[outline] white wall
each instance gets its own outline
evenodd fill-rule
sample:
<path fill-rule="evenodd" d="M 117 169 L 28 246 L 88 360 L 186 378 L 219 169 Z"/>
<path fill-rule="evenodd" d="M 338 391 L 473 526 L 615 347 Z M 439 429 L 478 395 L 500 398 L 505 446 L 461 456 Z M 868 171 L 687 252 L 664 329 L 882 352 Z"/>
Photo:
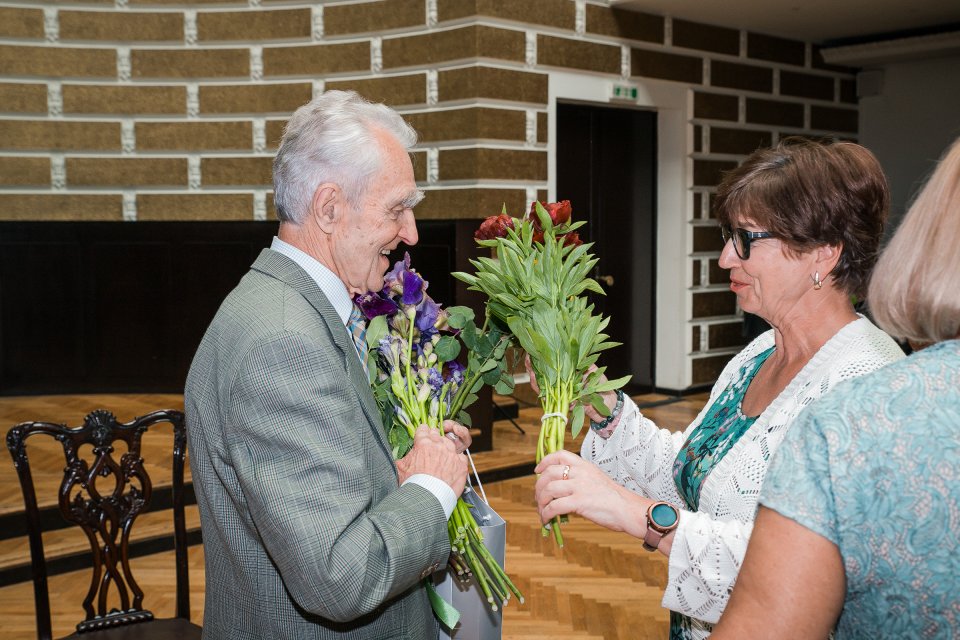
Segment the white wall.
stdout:
<path fill-rule="evenodd" d="M 882 66 L 882 83 L 879 95 L 860 98 L 860 142 L 876 154 L 890 181 L 892 196 L 890 229 L 894 228 L 915 194 L 942 153 L 960 133 L 960 55 L 930 59 L 890 63 Z"/>

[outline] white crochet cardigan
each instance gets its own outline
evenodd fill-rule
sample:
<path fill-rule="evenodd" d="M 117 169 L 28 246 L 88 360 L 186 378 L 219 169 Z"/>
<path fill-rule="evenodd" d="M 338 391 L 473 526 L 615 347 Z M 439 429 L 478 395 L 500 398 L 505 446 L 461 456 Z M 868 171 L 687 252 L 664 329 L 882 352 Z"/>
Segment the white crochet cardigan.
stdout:
<path fill-rule="evenodd" d="M 904 357 L 903 352 L 893 340 L 864 317 L 847 324 L 823 346 L 717 464 L 702 485 L 698 512 L 682 510 L 669 557 L 668 581 L 662 606 L 693 618 L 694 638 L 707 637 L 725 608 L 745 553 L 757 510 L 757 501 L 769 460 L 800 411 L 843 380 L 860 376 Z M 591 431 L 582 445 L 581 456 L 594 462 L 610 477 L 636 493 L 679 506 L 686 505 L 675 485 L 672 466 L 678 451 L 722 391 L 729 386 L 744 364 L 774 344 L 773 329 L 756 338 L 727 364 L 713 388 L 706 406 L 682 434 L 661 429 L 641 415 L 635 403 L 626 399 L 619 425 L 606 441 Z"/>

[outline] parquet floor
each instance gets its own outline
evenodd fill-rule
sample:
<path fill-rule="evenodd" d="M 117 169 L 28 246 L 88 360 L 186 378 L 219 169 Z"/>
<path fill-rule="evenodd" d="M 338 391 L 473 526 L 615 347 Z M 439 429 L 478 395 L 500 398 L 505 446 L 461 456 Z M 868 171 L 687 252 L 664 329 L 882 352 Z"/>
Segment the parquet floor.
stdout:
<path fill-rule="evenodd" d="M 558 550 L 551 539 L 542 539 L 533 501 L 533 475 L 485 484 L 492 505 L 508 522 L 507 568 L 528 597 L 524 606 L 512 601 L 504 611 L 503 638 L 514 640 L 585 638 L 666 638 L 667 613 L 659 606 L 666 571 L 665 558 L 644 552 L 635 540 L 574 517 L 564 528 L 566 547 Z M 40 419 L 77 425 L 90 410 L 108 407 L 123 421 L 158 408 L 182 408 L 182 397 L 175 395 L 94 395 L 22 398 L 0 398 L 0 428 L 5 429 L 19 421 Z M 517 423 L 527 432 L 522 434 L 506 419 L 494 424 L 494 450 L 473 456 L 481 472 L 532 462 L 541 411 L 535 407 L 522 408 Z M 147 594 L 147 606 L 161 618 L 174 615 L 172 551 L 133 559 L 133 569 Z M 80 605 L 89 583 L 89 572 L 79 571 L 53 576 L 49 579 L 55 637 L 69 634 L 83 615 Z M 11 640 L 36 638 L 31 582 L 0 587 L 0 637 Z M 683 429 L 696 415 L 706 398 L 700 395 L 645 409 L 643 413 L 665 428 Z M 190 548 L 191 610 L 194 620 L 202 622 L 204 587 L 203 548 L 199 545 Z M 0 465 L 0 514 L 22 509 L 19 487 L 10 459 Z M 43 493 L 55 496 L 59 478 L 59 461 L 47 475 L 35 473 L 60 452 L 40 449 L 30 452 L 37 482 Z M 29 553 L 21 540 L 0 540 L 0 560 Z M 169 449 L 169 434 L 159 434 L 156 442 L 145 445 L 162 451 Z M 670 400 L 662 395 L 637 396 L 638 403 L 655 403 Z M 188 519 L 196 523 L 195 507 L 188 512 Z M 566 446 L 578 451 L 579 438 Z"/>

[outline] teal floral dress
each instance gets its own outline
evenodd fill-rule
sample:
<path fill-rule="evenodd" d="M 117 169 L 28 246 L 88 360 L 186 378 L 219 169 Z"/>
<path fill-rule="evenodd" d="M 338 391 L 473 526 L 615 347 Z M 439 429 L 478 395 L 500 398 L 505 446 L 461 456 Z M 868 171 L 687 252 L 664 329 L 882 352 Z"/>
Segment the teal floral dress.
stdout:
<path fill-rule="evenodd" d="M 770 347 L 745 364 L 734 378 L 735 382 L 719 395 L 702 421 L 680 449 L 673 466 L 674 480 L 680 494 L 691 511 L 698 511 L 701 487 L 712 470 L 756 421 L 757 416 L 745 416 L 741 408 L 745 394 L 756 374 L 776 347 Z M 688 637 L 689 619 L 678 612 L 671 612 L 671 640 L 682 640 Z"/>
<path fill-rule="evenodd" d="M 960 389 L 960 341 L 952 340 L 934 345 L 865 376 L 839 384 L 832 393 L 801 414 L 771 460 L 759 502 L 836 544 L 844 562 L 846 582 L 845 602 L 835 633 L 835 639 L 960 638 Z"/>

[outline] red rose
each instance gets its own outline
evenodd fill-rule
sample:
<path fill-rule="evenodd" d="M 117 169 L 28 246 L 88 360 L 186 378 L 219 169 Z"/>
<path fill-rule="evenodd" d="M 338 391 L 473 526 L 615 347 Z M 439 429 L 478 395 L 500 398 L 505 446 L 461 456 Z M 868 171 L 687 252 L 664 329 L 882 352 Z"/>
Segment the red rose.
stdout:
<path fill-rule="evenodd" d="M 572 207 L 568 199 L 553 203 L 540 203 L 549 215 L 554 226 L 566 224 L 570 220 L 572 213 Z M 533 223 L 535 230 L 540 230 L 542 227 L 540 220 L 536 212 L 536 201 L 531 204 L 529 216 Z"/>
<path fill-rule="evenodd" d="M 579 237 L 578 232 L 574 231 L 563 235 L 561 237 L 565 246 L 573 245 L 574 247 L 583 244 L 583 242 Z"/>
<path fill-rule="evenodd" d="M 484 220 L 474 235 L 475 239 L 480 240 L 486 240 L 503 237 L 506 237 L 508 228 L 510 229 L 514 228 L 512 217 L 503 214 L 488 217 Z"/>

